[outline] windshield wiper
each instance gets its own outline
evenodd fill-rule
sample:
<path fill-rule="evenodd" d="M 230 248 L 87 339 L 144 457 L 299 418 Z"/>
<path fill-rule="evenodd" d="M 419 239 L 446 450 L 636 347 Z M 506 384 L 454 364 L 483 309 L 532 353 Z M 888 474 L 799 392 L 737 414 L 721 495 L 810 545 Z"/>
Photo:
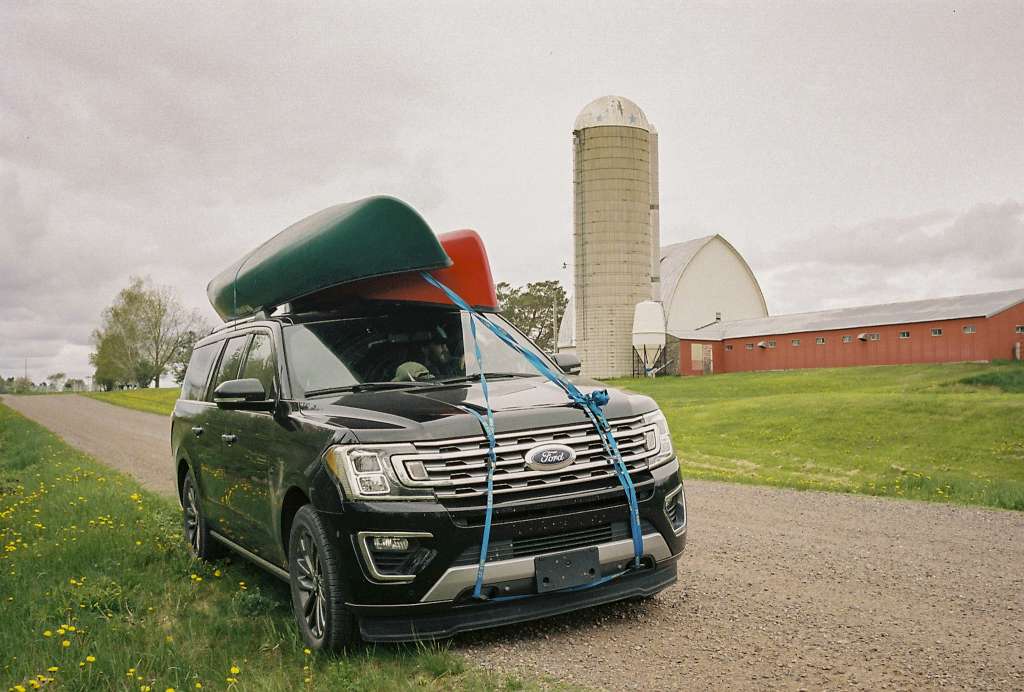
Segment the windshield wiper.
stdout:
<path fill-rule="evenodd" d="M 305 397 L 310 397 L 338 393 L 377 391 L 392 389 L 399 389 L 413 387 L 420 387 L 433 384 L 436 382 L 400 381 L 396 382 L 366 382 L 343 386 L 332 387 L 312 390 L 305 392 Z"/>
<path fill-rule="evenodd" d="M 468 382 L 479 382 L 481 378 L 481 373 L 475 373 L 469 375 L 453 377 L 437 380 L 435 384 L 450 384 Z M 488 372 L 484 374 L 488 380 L 492 379 L 503 378 L 534 377 L 534 374 L 526 373 L 498 372 Z"/>

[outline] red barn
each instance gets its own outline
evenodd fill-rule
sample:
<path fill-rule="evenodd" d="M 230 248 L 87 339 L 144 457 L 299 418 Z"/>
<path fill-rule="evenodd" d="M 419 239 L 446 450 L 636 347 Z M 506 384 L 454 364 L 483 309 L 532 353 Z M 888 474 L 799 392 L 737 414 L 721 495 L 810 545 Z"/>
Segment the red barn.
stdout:
<path fill-rule="evenodd" d="M 675 334 L 679 339 L 679 373 L 685 375 L 748 371 L 850 366 L 1020 359 L 1024 348 L 1024 288 L 1007 291 L 713 323 L 699 329 Z"/>

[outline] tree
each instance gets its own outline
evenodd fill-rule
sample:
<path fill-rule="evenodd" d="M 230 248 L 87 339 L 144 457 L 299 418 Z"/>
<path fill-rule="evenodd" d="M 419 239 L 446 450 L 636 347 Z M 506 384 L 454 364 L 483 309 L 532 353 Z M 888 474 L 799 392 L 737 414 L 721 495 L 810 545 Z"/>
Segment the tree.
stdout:
<path fill-rule="evenodd" d="M 66 378 L 66 374 L 62 372 L 58 372 L 47 376 L 47 380 L 50 384 L 51 389 L 56 391 L 61 389 Z"/>
<path fill-rule="evenodd" d="M 111 305 L 103 312 L 101 326 L 92 334 L 95 350 L 89 357 L 96 370 L 94 376 L 98 384 L 108 389 L 118 384 L 135 383 L 140 387 L 147 387 L 152 383 L 159 388 L 161 375 L 171 366 L 189 355 L 185 352 L 194 342 L 197 334 L 205 334 L 209 330 L 197 311 L 184 309 L 170 287 L 153 285 L 149 279 L 132 277 L 129 286 L 121 290 Z"/>
<path fill-rule="evenodd" d="M 552 352 L 557 348 L 557 326 L 567 306 L 567 297 L 565 291 L 557 280 L 528 283 L 525 287 L 514 287 L 505 281 L 496 285 L 498 299 L 502 314 L 513 324 L 545 351 Z"/>
<path fill-rule="evenodd" d="M 179 385 L 183 382 L 191 354 L 196 342 L 205 336 L 209 333 L 209 328 L 202 331 L 190 331 L 185 336 L 178 356 L 171 365 L 171 369 L 174 380 Z"/>

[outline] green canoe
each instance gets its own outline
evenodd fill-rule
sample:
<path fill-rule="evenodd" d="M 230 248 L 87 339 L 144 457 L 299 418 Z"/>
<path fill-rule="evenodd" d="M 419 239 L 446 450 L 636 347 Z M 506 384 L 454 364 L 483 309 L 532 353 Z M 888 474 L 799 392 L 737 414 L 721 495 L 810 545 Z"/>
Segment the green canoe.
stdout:
<path fill-rule="evenodd" d="M 375 196 L 361 200 L 329 207 L 288 227 L 220 273 L 208 284 L 207 293 L 214 308 L 223 319 L 229 320 L 272 308 L 339 284 L 372 277 L 418 270 L 430 270 L 448 266 L 452 263 L 428 225 L 416 211 L 400 200 L 384 196 Z"/>

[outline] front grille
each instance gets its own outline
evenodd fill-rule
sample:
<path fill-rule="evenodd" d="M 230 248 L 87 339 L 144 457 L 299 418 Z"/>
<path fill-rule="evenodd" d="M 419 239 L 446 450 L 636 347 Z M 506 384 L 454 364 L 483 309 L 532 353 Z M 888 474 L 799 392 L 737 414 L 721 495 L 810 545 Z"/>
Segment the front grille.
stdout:
<path fill-rule="evenodd" d="M 605 543 L 632 538 L 629 523 L 625 521 L 619 521 L 593 527 L 561 532 L 562 533 L 501 540 L 489 541 L 487 561 L 506 560 L 599 545 Z M 452 566 L 464 566 L 478 563 L 480 555 L 480 545 L 467 547 L 454 562 Z M 641 519 L 641 533 L 645 535 L 657 531 L 649 520 Z"/>
<path fill-rule="evenodd" d="M 537 499 L 558 495 L 595 492 L 618 486 L 619 482 L 606 454 L 600 437 L 590 423 L 497 434 L 496 463 L 493 486 L 495 501 Z M 486 495 L 487 438 L 481 435 L 477 437 L 416 443 L 417 453 L 392 457 L 404 485 L 432 489 L 439 501 L 477 500 Z M 638 417 L 609 421 L 624 462 L 635 480 L 648 469 L 648 459 L 657 452 L 646 448 L 648 433 L 656 434 L 654 425 L 645 423 Z M 530 449 L 547 443 L 571 446 L 576 456 L 572 464 L 559 470 L 533 470 L 527 467 L 525 455 Z M 409 462 L 421 462 L 426 473 L 426 480 L 411 480 L 404 464 Z"/>

